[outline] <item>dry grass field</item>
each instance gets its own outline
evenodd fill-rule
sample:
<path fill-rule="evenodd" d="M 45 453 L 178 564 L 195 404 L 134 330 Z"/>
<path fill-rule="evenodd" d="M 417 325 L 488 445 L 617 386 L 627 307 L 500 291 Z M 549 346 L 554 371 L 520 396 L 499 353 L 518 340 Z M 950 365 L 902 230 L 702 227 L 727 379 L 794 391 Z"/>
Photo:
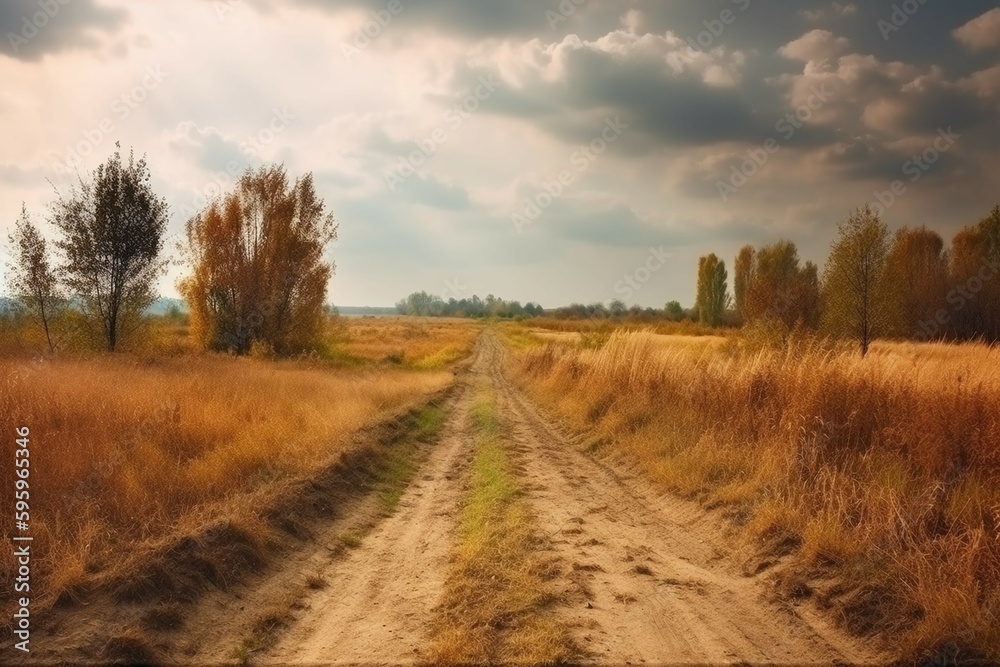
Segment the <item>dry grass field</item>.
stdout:
<path fill-rule="evenodd" d="M 230 516 L 254 494 L 279 481 L 305 475 L 336 458 L 354 432 L 421 403 L 454 381 L 447 364 L 469 352 L 477 330 L 471 325 L 388 321 L 347 321 L 337 325 L 335 354 L 307 359 L 276 361 L 184 352 L 185 334 L 183 324 L 160 323 L 137 352 L 117 355 L 87 354 L 27 355 L 32 334 L 4 338 L 8 348 L 0 363 L 0 412 L 5 434 L 24 424 L 30 425 L 32 442 L 32 533 L 34 537 L 33 590 L 45 592 L 35 603 L 44 607 L 78 584 L 113 571 L 123 557 L 173 533 L 183 533 L 220 516 Z M 16 564 L 7 552 L 0 560 L 0 580 L 9 581 Z M 0 486 L 13 489 L 14 469 L 6 465 L 0 469 Z M 4 550 L 10 550 L 9 524 L 2 526 Z M 12 590 L 5 586 L 0 603 L 6 611 Z M 352 363 L 339 363 L 336 357 L 351 354 Z M 384 360 L 387 350 L 401 358 Z"/>
<path fill-rule="evenodd" d="M 128 352 L 88 353 L 81 342 L 41 355 L 35 332 L 8 330 L 0 357 L 0 405 L 6 430 L 31 425 L 34 611 L 68 617 L 97 611 L 110 639 L 92 655 L 135 660 L 163 656 L 268 664 L 332 656 L 445 662 L 544 661 L 600 656 L 608 662 L 653 661 L 681 655 L 693 660 L 804 658 L 877 664 L 887 655 L 916 660 L 1000 660 L 1000 351 L 979 345 L 877 343 L 863 361 L 852 348 L 800 337 L 778 347 L 738 333 L 699 336 L 629 325 L 617 330 L 570 322 L 483 324 L 460 319 L 334 318 L 316 352 L 288 360 L 193 352 L 183 319 L 162 318 Z M 297 545 L 290 561 L 242 592 L 164 603 L 145 588 L 98 610 L 81 603 L 92 584 L 125 576 L 167 546 L 220 524 L 234 542 L 272 539 L 262 514 L 280 488 L 318 476 L 348 455 L 358 433 L 420 408 L 415 440 L 377 465 L 392 483 L 374 496 L 372 510 L 349 511 Z M 851 634 L 881 643 L 876 650 L 805 618 L 778 613 L 808 605 Z M 660 635 L 667 609 L 686 614 L 671 631 L 684 642 Z M 176 624 L 152 630 L 128 620 L 148 613 Z M 74 659 L 78 638 L 71 634 L 52 657 Z M 637 496 L 629 474 L 669 496 Z M 7 551 L 0 560 L 0 578 L 11 579 L 16 565 Z M 341 498 L 335 474 L 316 493 Z M 0 485 L 13 485 L 13 469 L 3 467 Z M 450 386 L 447 401 L 421 409 Z M 329 646 L 331 627 L 345 643 Z"/>
<path fill-rule="evenodd" d="M 338 318 L 328 327 L 326 339 L 329 357 L 335 360 L 357 363 L 383 362 L 420 370 L 430 370 L 444 367 L 467 355 L 482 326 L 467 319 L 427 318 Z"/>
<path fill-rule="evenodd" d="M 723 509 L 745 537 L 745 565 L 752 573 L 772 569 L 787 600 L 813 598 L 856 634 L 881 633 L 906 657 L 1000 660 L 1000 350 L 978 345 L 878 343 L 863 361 L 853 349 L 797 340 L 782 349 L 761 349 L 734 338 L 723 345 L 708 339 L 671 340 L 646 332 L 614 333 L 596 346 L 579 341 L 548 342 L 536 335 L 513 331 L 510 338 L 518 350 L 515 376 L 536 400 L 576 428 L 591 432 L 590 449 L 634 464 L 663 488 Z"/>

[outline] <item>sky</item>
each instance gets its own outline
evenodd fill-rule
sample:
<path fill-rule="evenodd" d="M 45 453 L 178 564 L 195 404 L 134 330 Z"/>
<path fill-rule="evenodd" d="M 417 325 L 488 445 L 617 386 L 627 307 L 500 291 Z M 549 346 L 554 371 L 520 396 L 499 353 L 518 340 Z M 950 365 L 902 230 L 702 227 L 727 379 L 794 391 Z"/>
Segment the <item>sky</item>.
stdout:
<path fill-rule="evenodd" d="M 155 189 L 171 206 L 167 248 L 174 256 L 186 219 L 249 167 L 281 161 L 292 179 L 308 172 L 341 227 L 328 255 L 337 264 L 328 299 L 339 305 L 390 305 L 416 289 L 455 298 L 486 294 L 555 306 L 615 299 L 656 308 L 673 299 L 692 306 L 698 257 L 713 251 L 731 265 L 739 247 L 791 239 L 804 259 L 823 265 L 838 222 L 867 202 L 875 205 L 891 228 L 928 225 L 949 240 L 961 227 L 974 223 L 1000 201 L 995 157 L 1000 144 L 1000 2 L 911 0 L 860 2 L 732 0 L 177 0 L 5 0 L 0 6 L 0 253 L 10 254 L 6 237 L 24 205 L 50 238 L 49 204 L 112 155 L 116 143 L 147 156 Z M 162 296 L 177 296 L 175 282 L 188 271 L 178 261 L 159 282 Z"/>

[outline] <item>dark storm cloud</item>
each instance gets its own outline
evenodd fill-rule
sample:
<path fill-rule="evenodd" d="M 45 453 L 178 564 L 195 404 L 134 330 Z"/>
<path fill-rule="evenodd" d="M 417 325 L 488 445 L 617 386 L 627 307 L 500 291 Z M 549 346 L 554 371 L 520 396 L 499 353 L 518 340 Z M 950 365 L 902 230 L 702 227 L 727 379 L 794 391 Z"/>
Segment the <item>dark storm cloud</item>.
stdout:
<path fill-rule="evenodd" d="M 618 148 L 637 155 L 667 147 L 700 146 L 729 141 L 754 144 L 774 134 L 774 125 L 789 109 L 778 88 L 767 83 L 773 76 L 801 74 L 804 63 L 778 56 L 779 49 L 813 29 L 827 30 L 854 53 L 868 55 L 886 63 L 897 61 L 925 69 L 935 64 L 951 80 L 966 76 L 990 63 L 990 55 L 973 54 L 951 33 L 996 6 L 996 1 L 976 0 L 960 3 L 912 1 L 916 11 L 898 14 L 899 0 L 858 3 L 817 0 L 796 3 L 793 12 L 786 3 L 757 0 L 679 0 L 668 3 L 651 0 L 575 0 L 536 2 L 525 0 L 400 0 L 392 28 L 448 34 L 473 41 L 491 37 L 516 40 L 538 39 L 538 58 L 552 58 L 550 49 L 562 42 L 563 74 L 557 81 L 529 71 L 520 86 L 505 86 L 491 97 L 483 111 L 528 120 L 566 143 L 589 141 L 594 123 L 607 113 L 621 114 L 633 128 Z M 983 123 L 996 108 L 971 92 L 937 86 L 937 90 L 899 92 L 904 83 L 875 68 L 861 72 L 850 93 L 876 90 L 887 97 L 882 110 L 893 117 L 900 133 L 916 133 L 946 123 L 967 128 Z M 660 53 L 624 53 L 592 42 L 623 28 L 623 18 L 634 9 L 637 34 L 661 38 L 669 32 L 678 39 Z M 739 78 L 731 87 L 708 81 L 703 68 L 687 65 L 682 72 L 672 71 L 663 58 L 671 50 L 678 54 L 689 44 L 704 45 L 711 54 L 688 52 L 704 60 L 722 59 L 716 64 Z M 390 0 L 298 1 L 304 4 L 334 12 L 349 8 L 378 12 L 388 9 Z M 840 139 L 834 128 L 814 124 L 788 140 L 795 145 L 826 145 Z M 484 73 L 459 62 L 453 86 L 455 100 Z M 566 34 L 578 34 L 583 41 L 578 47 L 567 47 Z M 899 110 L 890 108 L 897 97 Z M 744 60 L 732 62 L 735 53 Z"/>
<path fill-rule="evenodd" d="M 586 45 L 565 48 L 561 58 L 562 76 L 557 82 L 548 81 L 538 72 L 527 74 L 521 86 L 501 86 L 483 106 L 482 112 L 533 120 L 550 133 L 568 143 L 589 142 L 601 134 L 605 120 L 619 116 L 629 127 L 622 143 L 635 152 L 644 152 L 657 147 L 694 145 L 766 136 L 769 123 L 751 110 L 738 88 L 709 85 L 702 80 L 702 73 L 691 71 L 675 75 L 663 60 L 639 56 L 627 58 Z M 486 73 L 460 67 L 452 84 L 454 90 L 461 91 Z"/>
<path fill-rule="evenodd" d="M 557 6 L 558 2 L 542 3 L 531 0 L 376 0 L 298 0 L 299 4 L 335 12 L 348 8 L 364 10 L 377 19 L 382 17 L 384 22 L 394 24 L 399 28 L 432 28 L 474 38 L 497 36 L 535 34 L 548 29 L 546 10 Z"/>
<path fill-rule="evenodd" d="M 613 109 L 626 115 L 640 131 L 668 144 L 700 144 L 745 137 L 763 129 L 736 89 L 712 87 L 693 76 L 673 77 L 659 64 L 641 62 L 630 66 L 609 54 L 583 50 L 572 51 L 566 63 L 566 93 L 564 99 L 567 106 L 578 109 Z"/>
<path fill-rule="evenodd" d="M 0 53 L 8 57 L 28 61 L 37 61 L 47 54 L 74 48 L 93 48 L 101 43 L 98 37 L 101 33 L 111 33 L 123 25 L 127 13 L 120 9 L 111 9 L 96 5 L 94 0 L 4 0 L 0 5 L 0 35 L 3 41 Z"/>

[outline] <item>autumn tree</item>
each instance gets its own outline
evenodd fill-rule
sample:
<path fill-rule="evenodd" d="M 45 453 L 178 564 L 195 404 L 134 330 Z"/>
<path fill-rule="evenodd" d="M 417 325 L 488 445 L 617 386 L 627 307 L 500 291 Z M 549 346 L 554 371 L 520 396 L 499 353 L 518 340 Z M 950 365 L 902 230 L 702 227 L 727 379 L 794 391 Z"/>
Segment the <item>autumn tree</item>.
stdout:
<path fill-rule="evenodd" d="M 166 261 L 160 259 L 168 215 L 167 203 L 153 193 L 146 158 L 136 160 L 131 152 L 127 164 L 122 162 L 120 147 L 116 144 L 116 151 L 97 171 L 92 181 L 80 180 L 79 187 L 53 205 L 53 222 L 62 235 L 56 244 L 65 259 L 61 272 L 63 280 L 71 295 L 78 298 L 87 320 L 99 326 L 108 350 L 113 352 L 125 337 L 136 329 L 144 312 L 155 299 L 154 283 L 166 267 Z"/>
<path fill-rule="evenodd" d="M 819 313 L 819 286 L 818 269 L 811 261 L 801 265 L 795 243 L 785 240 L 757 249 L 745 245 L 737 256 L 735 283 L 738 287 L 737 307 L 744 322 L 767 320 L 781 321 L 788 330 L 796 326 L 814 328 L 818 325 Z"/>
<path fill-rule="evenodd" d="M 746 245 L 739 250 L 734 265 L 734 293 L 735 307 L 738 315 L 743 322 L 749 322 L 752 316 L 752 308 L 750 304 L 750 287 L 754 281 L 755 251 L 752 246 Z"/>
<path fill-rule="evenodd" d="M 862 356 L 866 355 L 873 340 L 887 332 L 889 295 L 886 283 L 887 261 L 889 250 L 889 231 L 879 214 L 867 205 L 852 213 L 847 219 L 838 225 L 838 238 L 834 241 L 824 275 L 822 289 L 824 328 L 833 334 L 849 337 L 858 342 Z"/>
<path fill-rule="evenodd" d="M 7 236 L 14 255 L 7 278 L 9 288 L 22 307 L 40 322 L 44 331 L 49 350 L 54 353 L 54 346 L 50 329 L 50 323 L 65 301 L 49 256 L 49 251 L 46 240 L 32 222 L 23 203 L 22 210 L 13 232 Z"/>
<path fill-rule="evenodd" d="M 728 290 L 728 275 L 724 263 L 714 253 L 699 259 L 696 307 L 700 321 L 704 324 L 711 326 L 717 326 L 721 322 L 729 301 Z"/>
<path fill-rule="evenodd" d="M 685 314 L 684 309 L 678 301 L 672 300 L 667 303 L 665 307 L 665 313 L 668 319 L 679 322 L 683 319 Z"/>
<path fill-rule="evenodd" d="M 245 171 L 233 191 L 213 202 L 186 223 L 187 248 L 193 272 L 178 285 L 190 306 L 193 336 L 203 347 L 246 354 L 257 344 L 281 355 L 314 347 L 320 339 L 327 286 L 335 265 L 324 261 L 325 246 L 336 238 L 337 226 L 315 191 L 311 173 L 290 183 L 284 166 L 267 165 Z"/>
<path fill-rule="evenodd" d="M 955 236 L 952 245 L 950 268 L 950 288 L 946 297 L 949 328 L 952 336 L 967 340 L 980 338 L 994 343 L 1000 341 L 1000 206 L 995 206 L 990 213 L 974 226 L 964 228 Z"/>
<path fill-rule="evenodd" d="M 914 228 L 903 227 L 895 233 L 887 261 L 887 279 L 891 295 L 890 312 L 892 334 L 904 337 L 930 337 L 944 332 L 943 327 L 935 323 L 936 312 L 945 306 L 948 283 L 948 258 L 941 235 L 924 227 Z"/>

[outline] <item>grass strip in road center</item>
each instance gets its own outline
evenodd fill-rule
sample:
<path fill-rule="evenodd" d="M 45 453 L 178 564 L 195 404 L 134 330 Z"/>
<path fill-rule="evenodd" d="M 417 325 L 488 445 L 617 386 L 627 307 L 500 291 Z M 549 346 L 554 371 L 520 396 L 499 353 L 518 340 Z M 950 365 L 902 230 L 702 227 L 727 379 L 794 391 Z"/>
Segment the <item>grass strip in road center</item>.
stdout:
<path fill-rule="evenodd" d="M 463 509 L 452 569 L 447 581 L 431 651 L 431 661 L 436 664 L 510 663 L 551 664 L 565 661 L 573 655 L 568 633 L 546 611 L 556 600 L 546 583 L 551 574 L 537 552 L 537 535 L 531 509 L 518 487 L 505 437 L 505 427 L 492 393 L 482 388 L 471 411 L 475 453 L 471 468 L 468 497 Z"/>

